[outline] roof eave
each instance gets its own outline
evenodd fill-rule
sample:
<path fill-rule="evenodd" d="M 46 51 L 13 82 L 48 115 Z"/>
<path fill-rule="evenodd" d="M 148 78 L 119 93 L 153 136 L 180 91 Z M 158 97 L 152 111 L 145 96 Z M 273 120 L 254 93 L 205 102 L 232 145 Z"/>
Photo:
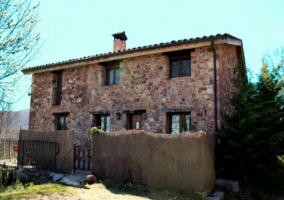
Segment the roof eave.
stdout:
<path fill-rule="evenodd" d="M 223 34 L 225 35 L 220 35 L 203 38 L 199 38 L 187 40 L 179 41 L 178 42 L 174 41 L 168 43 L 145 46 L 112 53 L 107 53 L 89 57 L 78 59 L 70 60 L 52 64 L 48 64 L 45 66 L 41 66 L 25 69 L 21 71 L 26 75 L 27 74 L 39 73 L 58 70 L 70 68 L 75 68 L 88 65 L 93 64 L 115 60 L 121 59 L 125 59 L 140 56 L 160 53 L 164 53 L 168 52 L 192 48 L 196 48 L 206 46 L 210 46 L 210 41 L 213 40 L 215 45 L 222 44 L 227 44 L 231 45 L 242 46 L 242 41 L 235 37 L 228 34 Z"/>

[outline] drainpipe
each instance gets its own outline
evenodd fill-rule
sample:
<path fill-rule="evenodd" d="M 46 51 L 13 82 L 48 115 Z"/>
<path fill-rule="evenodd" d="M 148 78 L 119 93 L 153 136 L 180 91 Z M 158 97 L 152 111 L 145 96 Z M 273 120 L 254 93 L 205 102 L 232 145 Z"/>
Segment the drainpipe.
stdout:
<path fill-rule="evenodd" d="M 211 45 L 213 52 L 213 58 L 214 64 L 213 62 L 214 72 L 214 118 L 215 132 L 218 131 L 217 118 L 217 109 L 218 111 L 217 106 L 217 78 L 216 80 L 217 74 L 216 57 L 216 51 L 214 46 L 214 42 L 212 38 L 210 41 L 211 41 Z"/>

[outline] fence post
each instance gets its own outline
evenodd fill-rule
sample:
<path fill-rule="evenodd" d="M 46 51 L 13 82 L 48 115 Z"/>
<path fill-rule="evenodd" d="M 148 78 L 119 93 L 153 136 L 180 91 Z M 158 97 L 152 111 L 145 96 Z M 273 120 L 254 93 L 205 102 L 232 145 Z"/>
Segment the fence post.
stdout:
<path fill-rule="evenodd" d="M 91 158 L 90 153 L 91 150 L 88 150 L 87 152 L 87 156 L 88 164 L 87 169 L 90 169 L 90 156 Z"/>
<path fill-rule="evenodd" d="M 24 147 L 25 143 L 24 145 L 24 140 L 22 140 L 22 168 L 24 165 L 24 155 L 25 157 Z"/>
<path fill-rule="evenodd" d="M 57 143 L 54 143 L 54 147 L 55 145 L 54 150 L 54 173 L 56 173 L 56 155 L 57 157 L 56 152 Z"/>
<path fill-rule="evenodd" d="M 19 137 L 16 143 L 18 147 L 18 152 L 16 153 L 17 157 L 16 156 L 17 168 L 19 165 Z"/>
<path fill-rule="evenodd" d="M 83 167 L 84 170 L 85 168 L 85 154 L 86 150 L 84 148 L 82 151 L 83 156 L 82 154 Z"/>
<path fill-rule="evenodd" d="M 11 161 L 11 151 L 10 153 L 11 149 L 10 151 L 11 145 L 11 139 L 10 137 L 8 141 L 9 143 L 9 148 L 8 146 L 9 154 L 9 161 Z"/>
<path fill-rule="evenodd" d="M 73 154 L 74 158 L 74 163 L 73 161 L 74 165 L 73 171 L 75 172 L 76 166 L 75 168 L 76 156 L 76 145 L 75 143 L 73 147 L 74 151 L 74 156 Z"/>

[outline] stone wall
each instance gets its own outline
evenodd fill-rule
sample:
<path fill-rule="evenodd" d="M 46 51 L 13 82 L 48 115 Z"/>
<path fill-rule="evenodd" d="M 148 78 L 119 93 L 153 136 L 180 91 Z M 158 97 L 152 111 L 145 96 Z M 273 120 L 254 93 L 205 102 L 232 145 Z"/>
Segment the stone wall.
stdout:
<path fill-rule="evenodd" d="M 104 72 L 102 66 L 91 66 L 94 72 L 89 82 L 89 91 L 91 91 L 90 104 L 90 110 L 103 112 L 108 111 L 111 115 L 112 127 L 110 128 L 114 131 L 124 129 L 127 127 L 126 115 L 123 115 L 121 120 L 116 122 L 114 115 L 115 112 L 120 112 L 124 110 L 147 110 L 142 123 L 143 130 L 154 132 L 166 132 L 166 113 L 176 111 L 186 111 L 191 112 L 192 118 L 192 130 L 204 130 L 212 132 L 214 121 L 213 116 L 214 112 L 213 101 L 213 57 L 211 48 L 196 49 L 192 54 L 192 76 L 187 77 L 175 78 L 169 79 L 169 61 L 167 56 L 159 54 L 148 56 L 143 56 L 125 60 L 120 63 L 120 85 L 104 85 L 102 77 Z"/>
<path fill-rule="evenodd" d="M 60 172 L 70 174 L 74 171 L 74 131 L 64 131 L 44 132 L 32 131 L 24 130 L 20 130 L 19 139 L 20 140 L 36 141 L 57 142 L 59 145 L 59 153 L 56 157 L 56 161 L 57 171 Z"/>
<path fill-rule="evenodd" d="M 230 100 L 232 97 L 232 92 L 234 91 L 234 87 L 233 80 L 237 72 L 236 73 L 236 69 L 238 62 L 238 58 L 237 53 L 236 46 L 227 45 L 223 45 L 218 47 L 218 58 L 219 56 L 218 63 L 218 90 L 217 94 L 218 104 L 218 114 L 219 128 L 223 128 L 227 125 L 226 124 L 225 116 L 229 114 L 232 110 L 233 109 L 231 105 L 230 104 Z"/>
<path fill-rule="evenodd" d="M 65 70 L 62 73 L 63 78 L 62 89 L 62 101 L 60 106 L 53 106 L 52 104 L 54 83 L 52 81 L 54 74 L 47 72 L 33 75 L 30 126 L 30 130 L 41 131 L 51 131 L 55 129 L 55 118 L 52 113 L 69 112 L 68 119 L 68 129 L 73 129 L 75 132 L 76 142 L 82 145 L 90 142 L 89 137 L 89 129 L 92 124 L 92 113 L 109 113 L 111 120 L 111 131 L 123 130 L 127 128 L 127 116 L 124 111 L 146 110 L 143 114 L 142 127 L 144 130 L 156 133 L 167 133 L 167 124 L 166 115 L 169 112 L 177 112 L 182 111 L 191 112 L 191 131 L 203 130 L 209 133 L 214 133 L 214 98 L 213 83 L 214 85 L 213 52 L 211 46 L 197 48 L 191 54 L 191 76 L 176 78 L 169 78 L 169 59 L 166 55 L 160 54 L 156 54 L 125 59 L 120 62 L 120 85 L 105 85 L 106 70 L 104 66 L 96 64 Z M 235 47 L 227 45 L 216 45 L 217 59 L 218 98 L 223 98 L 222 102 L 218 99 L 218 108 L 226 109 L 231 85 L 229 79 L 231 76 L 231 69 L 235 67 L 236 56 Z M 116 111 L 122 113 L 121 119 L 117 120 L 115 116 Z M 219 110 L 218 115 L 218 124 L 222 123 Z"/>
<path fill-rule="evenodd" d="M 89 106 L 88 93 L 87 91 L 88 67 L 66 70 L 62 74 L 62 96 L 61 105 L 53 105 L 54 92 L 54 85 L 57 83 L 53 81 L 55 78 L 54 74 L 50 72 L 46 73 L 36 74 L 33 75 L 32 84 L 33 85 L 32 92 L 30 116 L 29 124 L 30 124 L 29 130 L 38 131 L 52 131 L 56 130 L 56 122 L 55 124 L 56 116 L 53 114 L 65 113 L 69 112 L 68 119 L 68 129 L 74 130 L 76 134 L 76 140 L 85 143 L 89 140 L 89 119 L 90 121 Z"/>
<path fill-rule="evenodd" d="M 29 129 L 35 131 L 50 131 L 54 130 L 54 128 L 52 121 L 53 120 L 50 112 L 49 111 L 53 101 L 53 84 L 52 82 L 53 78 L 53 74 L 51 73 L 44 73 L 40 74 L 34 74 L 32 77 L 32 90 L 31 101 L 30 112 L 29 125 Z"/>

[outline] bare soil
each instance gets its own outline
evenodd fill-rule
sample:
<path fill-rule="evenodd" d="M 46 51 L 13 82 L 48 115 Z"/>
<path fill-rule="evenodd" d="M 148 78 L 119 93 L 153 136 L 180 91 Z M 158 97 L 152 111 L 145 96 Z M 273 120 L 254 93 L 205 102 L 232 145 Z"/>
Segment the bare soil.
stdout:
<path fill-rule="evenodd" d="M 124 199 L 129 200 L 142 200 L 149 199 L 149 198 L 132 194 L 128 192 L 124 192 L 120 190 L 114 189 L 107 189 L 104 185 L 100 183 L 96 183 L 96 184 L 89 185 L 85 185 L 85 187 L 81 188 L 74 187 L 70 186 L 66 186 L 66 192 L 62 194 L 48 194 L 33 196 L 28 197 L 27 199 L 36 200 L 59 200 L 57 199 L 67 200 L 71 199 L 72 200 L 79 200 L 100 199 L 115 199 L 120 200 Z"/>

